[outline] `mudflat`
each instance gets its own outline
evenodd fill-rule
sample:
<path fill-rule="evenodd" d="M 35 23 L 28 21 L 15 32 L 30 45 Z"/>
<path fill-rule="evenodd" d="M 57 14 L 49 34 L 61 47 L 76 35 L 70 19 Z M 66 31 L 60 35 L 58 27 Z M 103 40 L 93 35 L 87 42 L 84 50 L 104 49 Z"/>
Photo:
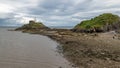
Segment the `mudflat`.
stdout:
<path fill-rule="evenodd" d="M 74 64 L 74 67 L 79 66 L 77 67 L 84 68 L 120 68 L 120 34 L 119 34 L 114 31 L 107 32 L 103 33 L 79 33 L 73 32 L 70 30 L 54 29 L 50 29 L 52 30 L 38 30 L 40 31 L 32 30 L 34 31 L 30 30 L 23 30 L 23 32 L 25 32 L 35 34 L 40 34 L 45 35 L 57 41 L 61 44 L 62 50 L 61 48 L 63 55 L 64 53 L 64 55 L 70 62 Z"/>

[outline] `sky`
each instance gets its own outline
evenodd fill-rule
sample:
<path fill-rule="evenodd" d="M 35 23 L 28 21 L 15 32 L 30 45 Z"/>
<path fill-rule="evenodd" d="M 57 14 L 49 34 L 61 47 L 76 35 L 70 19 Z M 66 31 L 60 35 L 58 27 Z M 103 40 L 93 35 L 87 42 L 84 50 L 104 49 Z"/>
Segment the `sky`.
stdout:
<path fill-rule="evenodd" d="M 39 21 L 48 26 L 74 26 L 79 23 L 83 20 L 90 19 L 103 13 L 111 13 L 116 14 L 120 16 L 120 0 L 0 0 L 0 26 L 19 26 L 28 23 L 29 20 L 34 20 L 36 17 L 37 21 Z"/>

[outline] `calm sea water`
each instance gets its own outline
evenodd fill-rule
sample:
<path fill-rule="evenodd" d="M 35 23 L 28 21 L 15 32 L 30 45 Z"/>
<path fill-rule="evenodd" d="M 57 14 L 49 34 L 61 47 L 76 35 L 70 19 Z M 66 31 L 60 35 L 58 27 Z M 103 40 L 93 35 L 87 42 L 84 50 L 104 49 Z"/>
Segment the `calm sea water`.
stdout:
<path fill-rule="evenodd" d="M 56 47 L 59 44 L 45 36 L 38 35 L 34 35 L 25 33 L 23 33 L 15 31 L 8 31 L 8 28 L 0 28 L 0 68 L 59 68 L 61 66 L 63 68 L 71 68 L 68 62 L 63 57 L 59 55 L 60 54 L 55 51 L 57 50 Z"/>

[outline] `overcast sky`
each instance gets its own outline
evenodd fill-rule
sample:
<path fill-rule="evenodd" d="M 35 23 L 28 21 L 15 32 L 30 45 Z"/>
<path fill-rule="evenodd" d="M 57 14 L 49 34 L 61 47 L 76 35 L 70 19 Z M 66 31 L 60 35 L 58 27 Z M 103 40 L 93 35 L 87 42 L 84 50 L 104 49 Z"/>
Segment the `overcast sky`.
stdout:
<path fill-rule="evenodd" d="M 30 20 L 34 20 L 32 19 L 36 18 L 38 22 L 39 21 L 43 22 L 45 25 L 50 26 L 73 26 L 77 24 L 78 23 L 83 20 L 92 18 L 99 15 L 99 14 L 106 13 L 113 13 L 119 15 L 120 15 L 120 0 L 0 0 L 0 26 L 16 26 L 21 25 L 29 22 L 27 21 Z"/>

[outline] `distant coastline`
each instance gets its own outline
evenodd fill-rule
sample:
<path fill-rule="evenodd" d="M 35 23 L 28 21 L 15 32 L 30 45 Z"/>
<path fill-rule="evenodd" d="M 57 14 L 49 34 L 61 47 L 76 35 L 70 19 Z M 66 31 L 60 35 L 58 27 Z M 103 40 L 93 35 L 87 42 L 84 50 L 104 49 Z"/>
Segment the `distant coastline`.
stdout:
<path fill-rule="evenodd" d="M 54 29 L 71 29 L 75 26 L 48 26 L 49 28 Z M 0 26 L 0 28 L 17 28 L 21 26 L 19 26 Z"/>
<path fill-rule="evenodd" d="M 47 26 L 50 28 L 61 29 L 71 29 L 75 26 Z"/>
<path fill-rule="evenodd" d="M 0 26 L 0 28 L 18 28 L 20 26 Z"/>

